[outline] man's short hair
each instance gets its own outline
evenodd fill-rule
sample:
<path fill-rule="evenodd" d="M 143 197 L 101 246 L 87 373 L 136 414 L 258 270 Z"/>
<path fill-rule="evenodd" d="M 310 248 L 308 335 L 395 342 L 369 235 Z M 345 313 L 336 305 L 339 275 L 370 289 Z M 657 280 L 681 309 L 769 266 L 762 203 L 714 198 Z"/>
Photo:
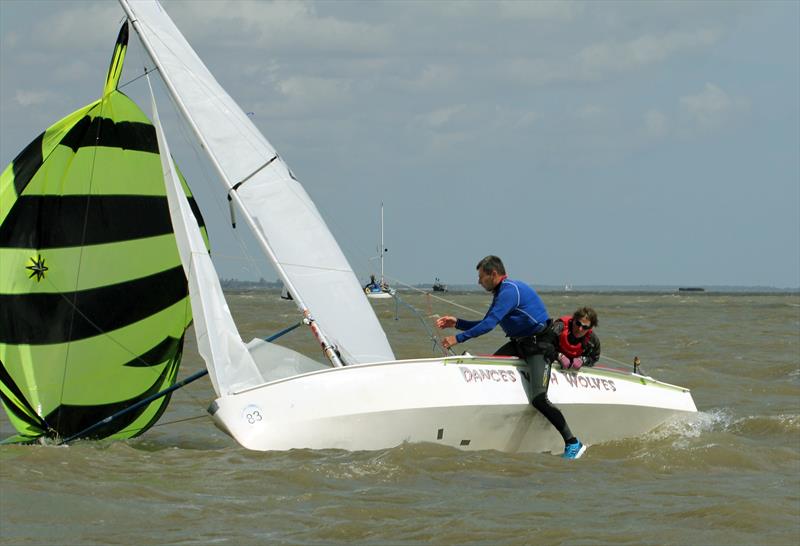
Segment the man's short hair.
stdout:
<path fill-rule="evenodd" d="M 476 269 L 485 273 L 489 274 L 495 271 L 501 275 L 505 275 L 506 273 L 502 260 L 498 257 L 493 255 L 489 255 L 480 260 L 476 267 Z"/>

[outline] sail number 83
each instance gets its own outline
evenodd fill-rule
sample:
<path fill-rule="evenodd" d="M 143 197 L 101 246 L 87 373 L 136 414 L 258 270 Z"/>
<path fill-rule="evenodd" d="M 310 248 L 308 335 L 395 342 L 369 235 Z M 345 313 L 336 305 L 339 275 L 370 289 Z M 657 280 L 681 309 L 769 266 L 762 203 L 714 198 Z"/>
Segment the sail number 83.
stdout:
<path fill-rule="evenodd" d="M 263 421 L 264 417 L 263 412 L 258 406 L 252 405 L 248 405 L 242 412 L 242 417 L 246 420 L 249 425 L 254 425 L 258 424 Z"/>

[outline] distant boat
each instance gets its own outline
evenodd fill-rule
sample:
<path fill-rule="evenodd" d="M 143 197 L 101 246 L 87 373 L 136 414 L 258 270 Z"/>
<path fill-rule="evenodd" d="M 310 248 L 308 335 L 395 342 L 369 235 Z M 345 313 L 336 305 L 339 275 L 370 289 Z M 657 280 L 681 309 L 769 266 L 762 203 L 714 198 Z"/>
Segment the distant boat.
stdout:
<path fill-rule="evenodd" d="M 395 291 L 389 287 L 387 283 L 383 282 L 378 282 L 372 275 L 372 280 L 364 288 L 365 293 L 369 299 L 382 299 L 391 298 Z"/>
<path fill-rule="evenodd" d="M 565 284 L 564 286 L 564 290 L 565 292 L 569 292 L 573 290 L 572 285 L 570 284 Z"/>
<path fill-rule="evenodd" d="M 365 285 L 364 290 L 368 298 L 373 299 L 382 299 L 391 298 L 395 291 L 390 288 L 384 277 L 384 254 L 389 250 L 384 247 L 384 226 L 383 203 L 381 203 L 380 243 L 378 257 L 380 260 L 380 281 L 376 280 L 373 274 L 369 283 Z"/>
<path fill-rule="evenodd" d="M 705 290 L 704 288 L 700 287 L 679 287 L 678 290 L 680 292 L 704 292 Z"/>
<path fill-rule="evenodd" d="M 437 292 L 447 292 L 447 285 L 440 282 L 440 280 L 437 276 L 432 286 L 432 291 Z"/>
<path fill-rule="evenodd" d="M 289 301 L 293 300 L 291 293 L 289 293 L 288 289 L 284 286 L 282 289 L 280 297 L 284 300 L 289 300 Z"/>

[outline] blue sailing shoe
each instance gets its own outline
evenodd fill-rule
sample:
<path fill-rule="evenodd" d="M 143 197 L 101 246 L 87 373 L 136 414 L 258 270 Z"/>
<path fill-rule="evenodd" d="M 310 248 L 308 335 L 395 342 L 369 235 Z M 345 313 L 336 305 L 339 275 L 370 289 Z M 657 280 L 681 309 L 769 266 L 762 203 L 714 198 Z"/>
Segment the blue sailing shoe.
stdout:
<path fill-rule="evenodd" d="M 569 459 L 577 459 L 581 457 L 584 453 L 586 451 L 587 447 L 579 441 L 575 443 L 566 445 L 562 458 Z"/>

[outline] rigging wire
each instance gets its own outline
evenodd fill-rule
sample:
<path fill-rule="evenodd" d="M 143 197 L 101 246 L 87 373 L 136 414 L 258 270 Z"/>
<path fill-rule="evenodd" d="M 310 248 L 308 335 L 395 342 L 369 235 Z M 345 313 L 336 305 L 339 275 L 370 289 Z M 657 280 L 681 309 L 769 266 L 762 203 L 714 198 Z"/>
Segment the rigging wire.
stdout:
<path fill-rule="evenodd" d="M 212 181 L 205 158 L 201 155 L 195 138 L 190 136 L 189 128 L 182 116 L 178 115 L 178 129 L 184 141 L 195 156 L 195 165 L 199 165 L 204 186 L 212 195 L 216 193 L 216 184 Z M 270 275 L 264 271 L 262 264 L 254 258 L 243 238 L 234 228 L 231 234 L 239 246 L 242 256 L 236 256 L 213 253 L 214 258 L 245 262 L 249 267 L 250 273 L 257 273 L 262 279 Z M 478 316 L 484 316 L 483 312 L 474 309 L 406 283 L 389 275 L 384 276 L 394 283 L 423 294 L 429 297 L 469 312 Z M 431 332 L 430 328 L 423 318 L 421 313 L 407 302 L 397 298 L 399 302 L 411 309 L 423 323 L 428 334 L 433 339 L 435 344 L 439 343 L 438 337 Z M 223 199 L 213 198 L 213 202 L 221 218 L 226 216 L 226 207 Z M 370 268 L 373 272 L 377 273 L 372 266 L 377 257 L 369 257 L 359 250 L 354 252 L 364 262 L 370 264 Z M 127 82 L 120 87 L 126 86 L 158 69 L 154 67 L 149 71 L 145 65 L 145 73 Z M 335 216 L 325 219 L 327 223 L 341 228 Z M 622 365 L 631 366 L 631 365 L 603 354 L 603 358 Z M 173 107 L 173 113 L 179 110 L 173 98 L 167 93 L 169 100 Z M 141 49 L 137 49 L 136 54 L 142 56 Z M 433 318 L 439 315 L 430 314 L 427 318 Z"/>
<path fill-rule="evenodd" d="M 393 277 L 387 276 L 395 285 L 399 285 L 420 293 L 426 295 L 427 297 L 434 298 L 443 302 L 473 313 L 479 315 L 483 315 L 484 313 L 469 307 L 457 303 L 451 300 L 435 295 L 428 291 L 403 282 Z M 422 319 L 422 315 L 411 305 L 399 299 L 399 296 L 395 295 L 396 298 L 414 311 L 426 327 L 429 333 L 436 343 L 441 343 L 436 335 L 431 334 L 426 322 Z M 638 369 L 638 366 L 620 360 L 603 353 L 601 358 L 630 368 Z M 438 314 L 429 313 L 427 318 L 438 318 Z"/>
<path fill-rule="evenodd" d="M 405 301 L 395 292 L 392 296 L 395 300 L 395 301 L 404 305 L 410 309 L 418 318 L 427 332 L 433 343 L 432 350 L 436 350 L 437 347 L 443 351 L 445 356 L 452 356 L 456 354 L 451 348 L 445 349 L 441 344 L 441 340 L 434 332 L 426 320 L 426 318 L 413 306 Z"/>
<path fill-rule="evenodd" d="M 394 283 L 405 287 L 420 293 L 424 294 L 429 297 L 439 300 L 443 302 L 470 312 L 480 316 L 484 315 L 485 313 L 457 303 L 451 300 L 432 294 L 430 291 L 419 288 L 401 281 L 393 277 L 387 275 L 387 277 Z"/>
<path fill-rule="evenodd" d="M 177 424 L 190 421 L 201 419 L 206 419 L 208 414 L 202 414 L 196 416 L 173 420 L 171 421 L 159 422 L 151 426 L 150 428 L 154 428 L 169 425 Z"/>
<path fill-rule="evenodd" d="M 217 197 L 220 192 L 216 174 L 212 175 L 209 171 L 208 161 L 199 149 L 197 139 L 193 137 L 186 121 L 178 113 L 179 109 L 173 97 L 161 89 L 161 95 L 166 95 L 172 108 L 170 112 L 178 122 L 169 124 L 180 134 L 182 141 L 193 157 L 192 164 L 199 176 L 193 179 L 191 187 L 197 188 L 202 187 L 205 191 L 200 193 L 211 196 L 208 200 L 213 203 L 213 209 L 220 218 L 226 217 L 228 213 L 227 208 L 222 199 Z M 232 236 L 239 248 L 241 256 L 236 259 L 245 263 L 244 269 L 247 273 L 263 278 L 269 275 L 264 271 L 263 266 L 253 256 L 239 231 L 232 229 L 228 233 Z M 137 56 L 144 59 L 144 73 L 129 81 L 123 85 L 128 85 L 152 72 L 159 72 L 157 67 L 147 67 L 152 61 L 142 53 L 143 48 L 137 34 L 136 36 L 139 47 L 135 48 Z M 211 240 L 210 227 L 211 221 L 205 225 L 209 240 Z M 210 253 L 215 260 L 224 256 L 212 251 Z M 191 192 L 197 199 L 197 191 Z M 161 78 L 155 80 L 161 83 Z M 225 223 L 220 221 L 220 225 Z"/>
<path fill-rule="evenodd" d="M 67 339 L 63 362 L 61 384 L 59 399 L 59 406 L 63 403 L 69 364 L 69 357 L 72 347 L 72 336 L 75 314 L 80 313 L 77 306 L 78 288 L 82 272 L 83 258 L 88 225 L 88 220 L 91 207 L 93 186 L 97 155 L 97 150 L 100 144 L 102 123 L 98 123 L 97 125 L 87 179 L 88 183 L 88 188 L 80 241 L 80 249 L 78 253 L 77 267 L 71 301 L 60 291 L 61 296 L 67 299 L 73 312 L 70 316 Z M 106 97 L 105 90 L 99 101 L 99 118 L 103 120 Z M 60 411 L 56 418 L 56 429 L 60 426 L 62 415 Z M 116 45 L 113 53 L 116 55 Z"/>
<path fill-rule="evenodd" d="M 226 217 L 227 208 L 222 199 L 217 199 L 218 188 L 215 180 L 218 176 L 210 174 L 206 158 L 200 152 L 196 139 L 191 136 L 187 123 L 182 116 L 178 115 L 178 129 L 185 143 L 194 156 L 195 160 L 194 165 L 199 166 L 199 170 L 202 175 L 203 186 L 210 195 L 214 196 L 211 201 L 220 217 Z M 241 256 L 236 259 L 246 264 L 245 271 L 263 278 L 267 275 L 262 266 L 254 257 L 241 235 L 242 231 L 234 228 L 228 231 L 238 245 Z M 211 253 L 212 258 L 220 258 L 225 257 L 230 260 L 230 256 L 219 255 L 212 251 Z M 177 107 L 171 95 L 167 94 L 175 112 L 177 111 Z"/>

